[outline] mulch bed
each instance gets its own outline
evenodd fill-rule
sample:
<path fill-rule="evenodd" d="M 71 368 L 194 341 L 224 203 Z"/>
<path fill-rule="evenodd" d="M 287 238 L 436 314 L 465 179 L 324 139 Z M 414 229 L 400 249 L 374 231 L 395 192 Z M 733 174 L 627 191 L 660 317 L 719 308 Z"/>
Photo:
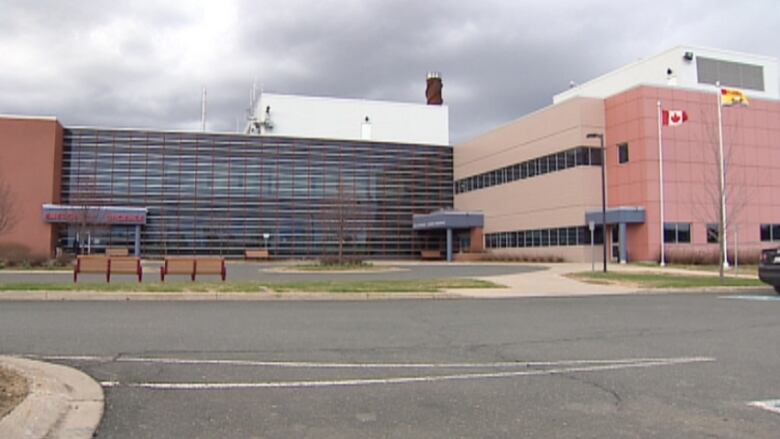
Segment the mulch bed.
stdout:
<path fill-rule="evenodd" d="M 0 368 L 0 419 L 13 410 L 26 396 L 28 392 L 28 387 L 27 382 L 24 377 L 13 371 L 4 368 Z"/>

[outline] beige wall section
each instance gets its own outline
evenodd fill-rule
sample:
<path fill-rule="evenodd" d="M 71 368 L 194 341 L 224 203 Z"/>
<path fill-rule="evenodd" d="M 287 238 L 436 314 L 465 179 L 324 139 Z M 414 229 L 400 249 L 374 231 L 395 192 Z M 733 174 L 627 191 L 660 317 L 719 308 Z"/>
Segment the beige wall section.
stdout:
<path fill-rule="evenodd" d="M 585 225 L 585 211 L 601 209 L 600 168 L 593 166 L 580 166 L 565 170 L 455 195 L 454 206 L 457 210 L 483 212 L 485 219 L 484 233 L 557 227 Z M 583 145 L 599 146 L 585 137 L 588 132 L 604 132 L 604 105 L 601 99 L 576 98 L 557 105 L 546 108 L 454 148 L 454 175 L 456 180 L 538 157 Z M 578 261 L 590 260 L 590 249 L 586 247 L 542 247 L 492 250 L 496 253 L 561 256 L 567 260 Z"/>
<path fill-rule="evenodd" d="M 525 160 L 582 145 L 596 145 L 591 141 L 586 140 L 585 135 L 592 131 L 604 132 L 604 100 L 588 98 L 574 98 L 561 104 L 545 108 L 469 141 L 454 147 L 454 176 L 455 180 L 495 169 Z"/>
<path fill-rule="evenodd" d="M 42 205 L 46 203 L 58 203 L 60 194 L 63 133 L 63 128 L 56 119 L 9 117 L 0 116 L 0 174 L 10 186 L 14 199 L 14 208 L 18 221 L 12 229 L 0 236 L 0 244 L 17 244 L 26 247 L 32 256 L 41 257 L 51 257 L 55 241 L 54 227 L 42 221 Z"/>

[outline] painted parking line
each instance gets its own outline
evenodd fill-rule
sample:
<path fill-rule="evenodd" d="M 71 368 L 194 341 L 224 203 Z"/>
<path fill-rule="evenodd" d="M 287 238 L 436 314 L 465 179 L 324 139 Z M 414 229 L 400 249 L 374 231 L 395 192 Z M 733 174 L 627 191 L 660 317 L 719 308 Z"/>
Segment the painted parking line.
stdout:
<path fill-rule="evenodd" d="M 720 296 L 720 298 L 727 299 L 743 300 L 758 301 L 780 301 L 780 296 L 774 295 L 776 296 L 762 295 L 732 295 L 730 296 Z"/>
<path fill-rule="evenodd" d="M 780 414 L 780 399 L 776 399 L 774 400 L 758 401 L 750 402 L 749 405 L 751 406 L 756 407 L 775 413 Z"/>
<path fill-rule="evenodd" d="M 710 357 L 681 357 L 654 361 L 638 361 L 631 363 L 626 362 L 585 366 L 561 367 L 543 370 L 532 370 L 442 375 L 434 375 L 356 379 L 301 381 L 295 381 L 231 382 L 154 382 L 124 383 L 117 381 L 104 381 L 100 383 L 105 388 L 118 387 L 140 388 L 151 390 L 234 390 L 280 388 L 314 388 L 377 385 L 389 385 L 419 383 L 431 383 L 447 381 L 489 379 L 535 376 L 545 376 L 578 373 L 608 371 L 699 363 L 716 361 Z"/>
<path fill-rule="evenodd" d="M 331 369 L 478 369 L 505 368 L 522 368 L 564 366 L 633 364 L 651 362 L 672 362 L 679 361 L 681 357 L 651 357 L 608 359 L 574 360 L 540 361 L 469 362 L 449 363 L 357 363 L 269 361 L 221 359 L 202 359 L 180 358 L 124 356 L 112 357 L 108 356 L 64 355 L 45 356 L 33 355 L 21 355 L 28 358 L 49 361 L 106 362 L 176 365 L 208 365 L 231 366 L 246 366 L 280 368 Z M 697 359 L 710 357 L 684 357 L 682 359 Z"/>

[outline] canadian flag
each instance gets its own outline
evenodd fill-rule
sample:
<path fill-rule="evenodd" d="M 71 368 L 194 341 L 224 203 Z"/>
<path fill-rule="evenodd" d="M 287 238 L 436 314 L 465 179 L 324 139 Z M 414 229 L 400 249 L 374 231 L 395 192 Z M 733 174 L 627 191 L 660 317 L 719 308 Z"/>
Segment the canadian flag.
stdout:
<path fill-rule="evenodd" d="M 677 126 L 681 125 L 688 120 L 688 116 L 686 112 L 682 110 L 663 110 L 662 115 L 662 119 L 663 125 L 668 126 Z"/>

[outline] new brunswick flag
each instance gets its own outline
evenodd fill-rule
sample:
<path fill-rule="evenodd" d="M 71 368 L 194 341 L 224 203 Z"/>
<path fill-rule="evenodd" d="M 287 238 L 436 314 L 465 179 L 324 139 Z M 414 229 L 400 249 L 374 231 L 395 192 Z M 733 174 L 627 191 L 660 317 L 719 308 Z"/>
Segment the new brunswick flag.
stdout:
<path fill-rule="evenodd" d="M 723 106 L 731 106 L 738 105 L 747 106 L 749 105 L 749 101 L 746 95 L 742 91 L 734 89 L 721 88 L 721 102 Z"/>

